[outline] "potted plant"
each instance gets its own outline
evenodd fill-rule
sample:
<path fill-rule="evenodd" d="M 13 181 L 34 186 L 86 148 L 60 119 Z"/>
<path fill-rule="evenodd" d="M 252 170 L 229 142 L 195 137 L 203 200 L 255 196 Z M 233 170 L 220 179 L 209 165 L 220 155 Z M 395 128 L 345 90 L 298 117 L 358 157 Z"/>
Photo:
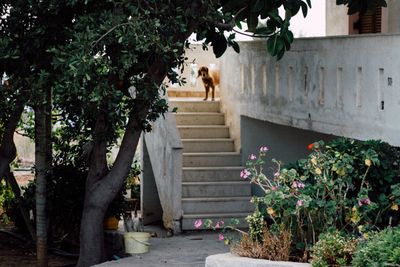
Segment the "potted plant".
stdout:
<path fill-rule="evenodd" d="M 110 204 L 106 212 L 104 223 L 104 229 L 107 230 L 117 230 L 118 228 L 118 224 L 121 219 L 124 212 L 125 199 L 124 198 L 125 189 L 121 190 Z"/>

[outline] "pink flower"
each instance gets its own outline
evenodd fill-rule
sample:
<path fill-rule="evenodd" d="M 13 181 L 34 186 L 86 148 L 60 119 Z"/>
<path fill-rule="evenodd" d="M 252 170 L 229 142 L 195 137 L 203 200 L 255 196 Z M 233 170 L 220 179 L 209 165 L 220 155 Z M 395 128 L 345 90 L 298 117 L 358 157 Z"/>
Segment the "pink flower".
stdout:
<path fill-rule="evenodd" d="M 271 190 L 274 191 L 278 190 L 278 186 L 273 186 L 272 185 Z"/>
<path fill-rule="evenodd" d="M 250 176 L 250 171 L 249 171 L 246 169 L 245 169 L 241 171 L 240 176 L 241 178 L 246 179 Z"/>
<path fill-rule="evenodd" d="M 255 160 L 256 158 L 257 157 L 253 154 L 252 153 L 249 157 L 250 160 Z"/>
<path fill-rule="evenodd" d="M 292 187 L 294 188 L 298 188 L 301 189 L 305 187 L 306 186 L 302 183 L 297 181 L 295 181 L 292 183 Z"/>
<path fill-rule="evenodd" d="M 274 173 L 274 177 L 278 177 L 280 175 L 279 171 L 278 171 Z"/>
<path fill-rule="evenodd" d="M 218 221 L 215 226 L 216 230 L 217 229 L 223 226 L 224 225 L 224 221 Z"/>
<path fill-rule="evenodd" d="M 201 227 L 203 223 L 201 219 L 197 219 L 194 223 L 194 227 L 197 229 Z"/>
<path fill-rule="evenodd" d="M 299 199 L 298 201 L 297 199 L 297 206 L 299 206 L 299 207 L 303 205 L 304 204 L 304 200 Z"/>
<path fill-rule="evenodd" d="M 224 235 L 220 234 L 219 233 L 218 239 L 221 241 L 225 239 Z"/>
<path fill-rule="evenodd" d="M 261 147 L 260 148 L 260 152 L 266 152 L 270 149 L 267 148 L 269 147 L 263 146 Z"/>
<path fill-rule="evenodd" d="M 369 198 L 362 198 L 364 199 L 360 199 L 358 202 L 358 203 L 360 207 L 364 205 L 369 205 L 371 202 Z"/>

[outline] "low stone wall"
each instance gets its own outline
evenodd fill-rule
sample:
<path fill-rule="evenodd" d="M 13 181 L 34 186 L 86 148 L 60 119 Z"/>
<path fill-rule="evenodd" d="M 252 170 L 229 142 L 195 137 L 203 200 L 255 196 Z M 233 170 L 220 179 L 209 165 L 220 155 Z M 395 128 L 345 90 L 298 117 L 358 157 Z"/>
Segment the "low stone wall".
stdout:
<path fill-rule="evenodd" d="M 226 253 L 224 254 L 218 254 L 207 257 L 205 266 L 208 267 L 266 267 L 310 267 L 311 265 L 307 263 L 284 262 L 274 261 L 265 260 L 242 257 L 237 256 L 230 253 Z"/>

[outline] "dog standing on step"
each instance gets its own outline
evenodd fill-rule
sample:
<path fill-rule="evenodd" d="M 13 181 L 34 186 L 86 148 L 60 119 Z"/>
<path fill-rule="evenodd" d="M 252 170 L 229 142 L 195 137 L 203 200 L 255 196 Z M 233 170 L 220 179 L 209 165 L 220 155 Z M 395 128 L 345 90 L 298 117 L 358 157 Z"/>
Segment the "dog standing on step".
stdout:
<path fill-rule="evenodd" d="M 198 77 L 201 77 L 202 80 L 205 88 L 205 96 L 204 100 L 205 102 L 208 98 L 209 91 L 211 87 L 211 90 L 212 96 L 211 100 L 214 101 L 215 87 L 219 84 L 220 80 L 219 73 L 218 71 L 209 71 L 208 67 L 202 66 L 198 71 Z"/>

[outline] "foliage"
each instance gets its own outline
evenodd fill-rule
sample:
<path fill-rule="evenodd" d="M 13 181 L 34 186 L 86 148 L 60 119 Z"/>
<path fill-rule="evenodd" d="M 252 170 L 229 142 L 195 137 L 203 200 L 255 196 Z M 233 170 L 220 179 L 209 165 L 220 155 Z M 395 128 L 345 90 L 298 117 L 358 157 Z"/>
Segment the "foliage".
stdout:
<path fill-rule="evenodd" d="M 4 179 L 0 179 L 0 225 L 4 225 L 9 224 L 10 220 L 5 211 L 9 205 L 10 202 L 14 199 L 14 195 L 10 187 L 6 182 Z"/>
<path fill-rule="evenodd" d="M 279 162 L 275 161 L 276 171 L 273 178 L 269 179 L 263 174 L 264 158 L 267 152 L 266 146 L 261 148 L 258 156 L 252 154 L 240 176 L 260 186 L 266 194 L 260 197 L 255 196 L 252 201 L 256 204 L 256 210 L 254 214 L 249 216 L 248 220 L 253 239 L 260 240 L 261 236 L 260 222 L 266 221 L 269 225 L 274 224 L 283 224 L 290 228 L 293 235 L 293 240 L 297 249 L 307 251 L 317 240 L 318 235 L 331 228 L 335 228 L 351 233 L 364 232 L 370 229 L 382 228 L 390 224 L 398 224 L 398 206 L 400 199 L 399 191 L 398 156 L 392 148 L 386 144 L 378 141 L 362 142 L 349 139 L 337 139 L 326 145 L 322 142 L 314 143 L 311 147 L 312 151 L 306 159 L 300 160 L 294 165 L 282 168 Z"/>
<path fill-rule="evenodd" d="M 390 227 L 382 231 L 369 235 L 369 237 L 362 241 L 357 248 L 352 262 L 352 266 L 357 267 L 363 267 L 386 266 L 396 266 L 400 265 L 400 227 L 396 227 L 392 228 Z"/>
<path fill-rule="evenodd" d="M 358 242 L 356 238 L 346 235 L 336 230 L 335 231 L 324 233 L 319 236 L 319 240 L 317 242 L 314 246 L 312 252 L 312 266 L 315 267 L 344 266 L 347 266 L 351 264 L 352 257 L 356 249 Z"/>
<path fill-rule="evenodd" d="M 80 219 L 82 215 L 84 191 L 85 180 L 86 171 L 71 165 L 55 165 L 51 177 L 47 183 L 47 198 L 48 204 L 47 208 L 50 231 L 50 236 L 55 240 L 61 240 L 66 238 L 72 241 L 76 241 L 80 239 L 77 235 L 80 224 Z M 35 214 L 35 195 L 36 185 L 35 180 L 30 182 L 25 188 L 21 200 L 26 206 L 26 208 Z M 7 212 L 16 225 L 22 232 L 26 232 L 25 225 L 19 213 L 17 200 L 16 199 Z"/>
<path fill-rule="evenodd" d="M 47 209 L 51 236 L 53 240 L 58 241 L 66 239 L 75 243 L 79 241 L 79 232 L 80 222 L 82 215 L 85 190 L 85 186 L 87 174 L 87 169 L 78 167 L 70 164 L 71 165 L 55 165 L 52 172 L 51 179 L 48 180 L 47 187 L 47 198 L 48 204 Z M 36 186 L 35 181 L 31 181 L 25 188 L 21 201 L 26 204 L 27 209 L 35 213 L 35 194 Z M 107 216 L 115 216 L 118 218 L 122 216 L 124 204 L 123 192 L 120 192 L 110 205 L 107 211 Z M 7 211 L 11 218 L 22 232 L 26 232 L 25 225 L 20 215 L 16 200 L 13 200 Z"/>

